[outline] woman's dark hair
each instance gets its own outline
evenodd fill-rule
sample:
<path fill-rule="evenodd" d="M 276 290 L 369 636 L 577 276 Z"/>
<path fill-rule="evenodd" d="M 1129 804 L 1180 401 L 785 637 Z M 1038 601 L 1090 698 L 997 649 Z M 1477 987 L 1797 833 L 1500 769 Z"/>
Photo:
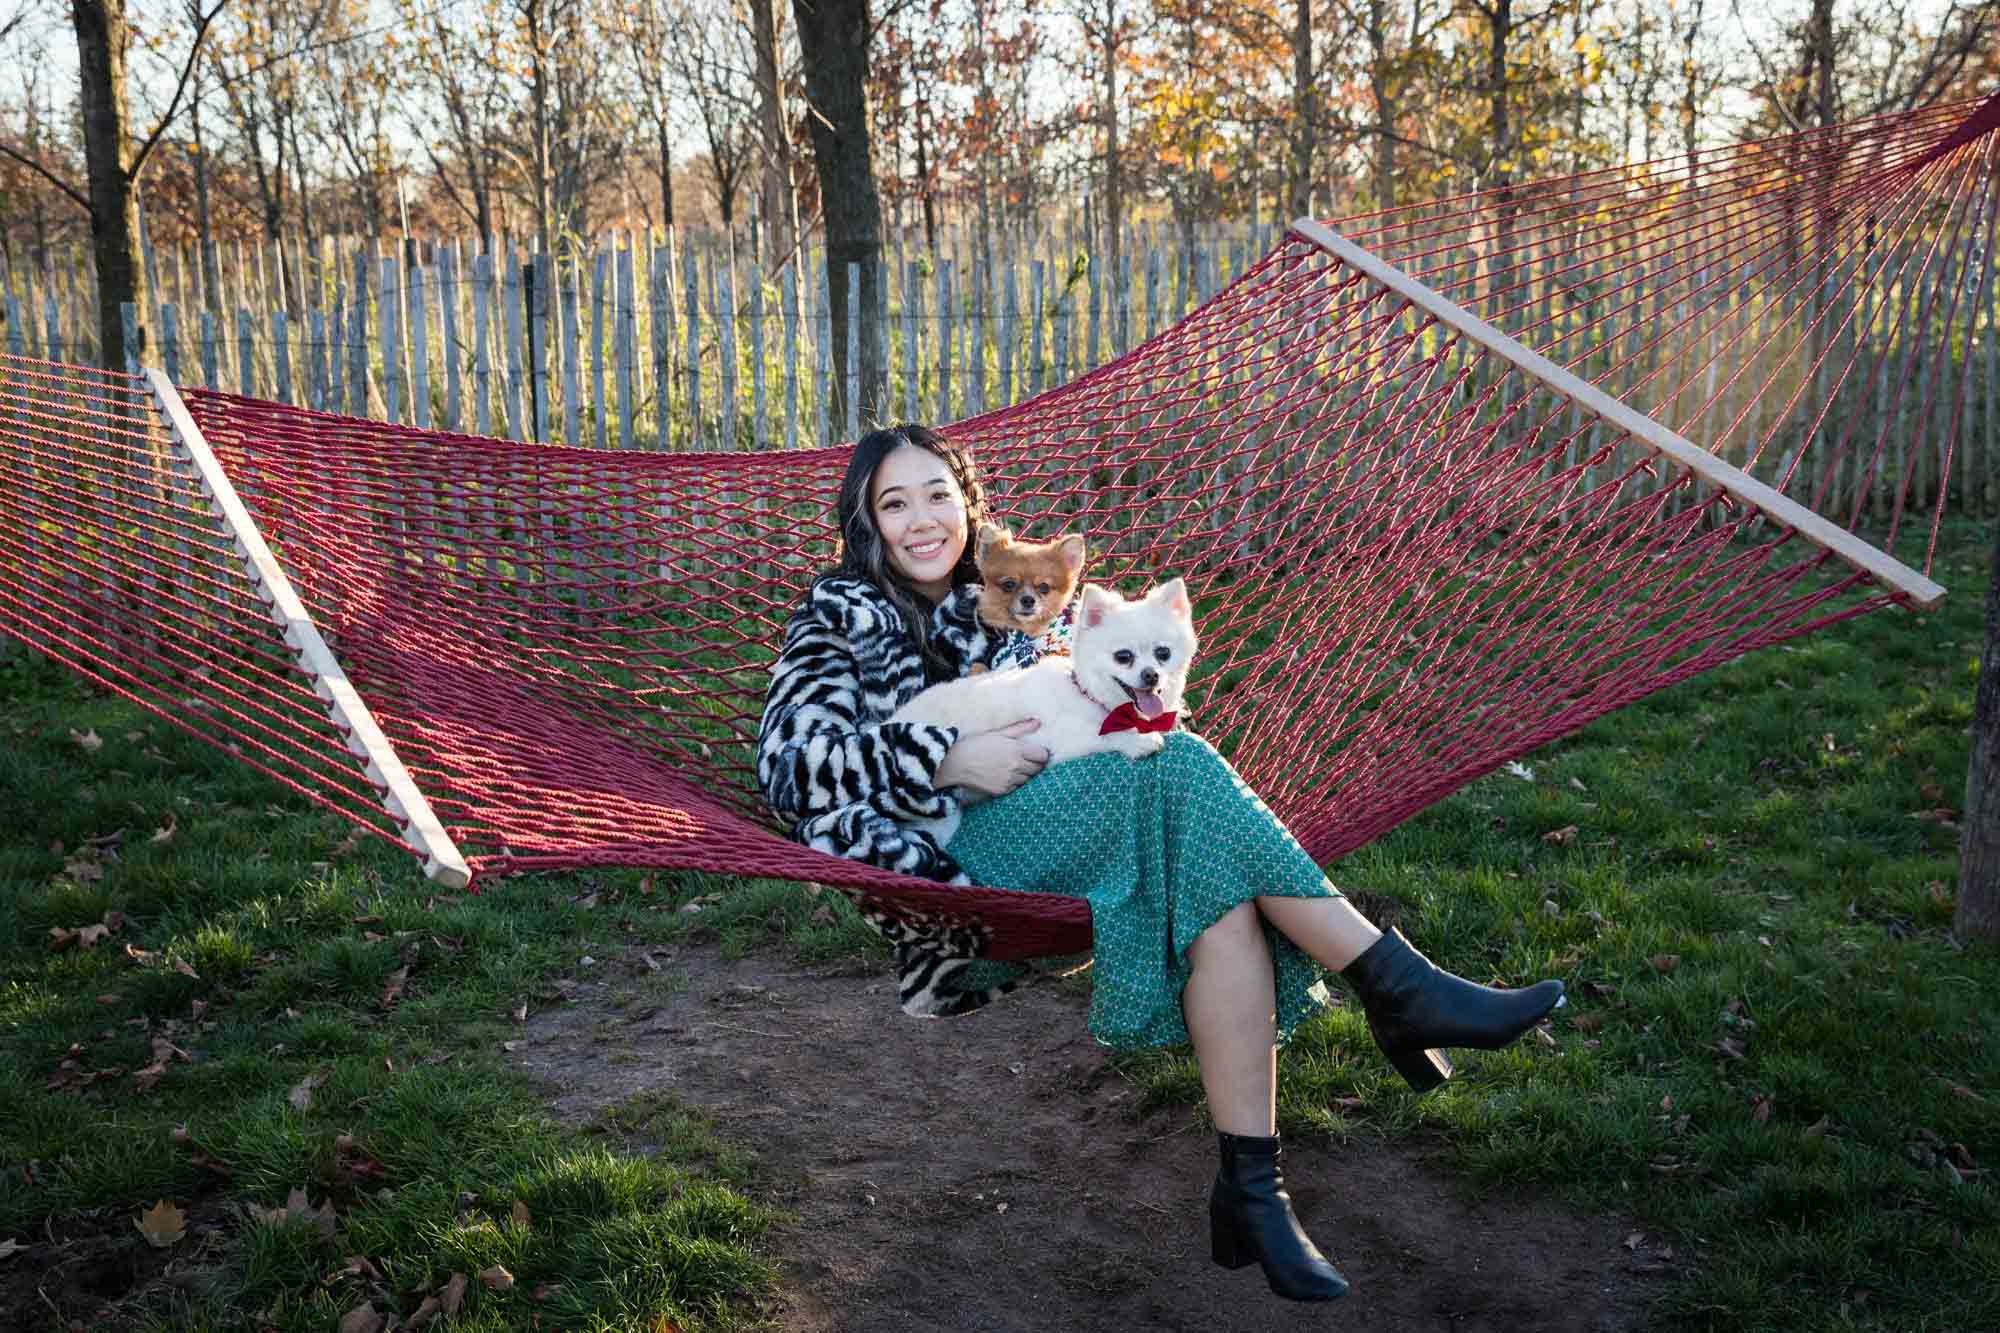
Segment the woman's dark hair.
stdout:
<path fill-rule="evenodd" d="M 842 538 L 841 558 L 822 577 L 844 575 L 867 579 L 882 589 L 899 611 L 931 674 L 950 672 L 952 664 L 931 650 L 927 632 L 930 608 L 923 596 L 891 565 L 872 510 L 871 487 L 877 470 L 887 455 L 908 444 L 933 454 L 945 463 L 965 499 L 967 547 L 950 574 L 954 585 L 978 579 L 975 536 L 985 517 L 984 495 L 970 452 L 933 429 L 911 423 L 869 432 L 857 442 L 839 491 L 836 511 Z"/>

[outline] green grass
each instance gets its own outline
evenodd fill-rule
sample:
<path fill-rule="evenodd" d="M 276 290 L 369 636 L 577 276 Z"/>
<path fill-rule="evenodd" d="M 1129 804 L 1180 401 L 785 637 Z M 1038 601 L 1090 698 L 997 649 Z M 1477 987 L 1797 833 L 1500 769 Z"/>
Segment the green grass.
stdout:
<path fill-rule="evenodd" d="M 649 1328 L 660 1313 L 687 1329 L 742 1324 L 741 1299 L 770 1283 L 769 1211 L 755 1202 L 754 1169 L 684 1113 L 652 1106 L 592 1127 L 553 1122 L 536 1086 L 507 1068 L 498 1044 L 517 1035 L 512 1010 L 557 1002 L 552 980 L 594 955 L 703 930 L 733 953 L 778 933 L 809 958 L 868 948 L 872 938 L 843 903 L 814 901 L 795 886 L 635 873 L 504 878 L 475 895 L 428 894 L 406 857 L 348 835 L 347 825 L 151 717 L 16 652 L 0 660 L 0 895 L 0 1240 L 35 1246 L 49 1225 L 84 1261 L 42 1278 L 32 1251 L 0 1260 L 0 1325 L 58 1326 L 40 1284 L 66 1316 L 94 1327 L 242 1328 L 247 1311 L 277 1329 L 326 1330 L 363 1301 L 406 1315 L 457 1272 L 473 1279 L 457 1327 Z M 308 1222 L 253 1223 L 241 1207 L 281 1208 L 294 1188 L 333 1210 L 331 1237 Z M 188 1235 L 169 1250 L 151 1250 L 132 1221 L 161 1199 L 177 1205 Z M 112 921 L 117 927 L 88 946 L 51 947 L 57 933 Z M 475 1276 L 498 1263 L 515 1278 L 511 1291 L 489 1291 Z M 699 917 L 673 910 L 690 897 L 727 891 Z M 366 1255 L 382 1276 L 343 1272 L 347 1255 Z M 641 1125 L 657 1152 L 620 1150 Z M 304 1111 L 287 1096 L 316 1079 Z"/>
<path fill-rule="evenodd" d="M 428 895 L 404 859 L 167 725 L 15 653 L 0 660 L 0 1242 L 39 1243 L 46 1224 L 90 1255 L 99 1283 L 51 1291 L 72 1319 L 115 1300 L 117 1327 L 326 1329 L 364 1300 L 406 1315 L 450 1277 L 504 1264 L 516 1281 L 505 1293 L 472 1282 L 459 1327 L 645 1328 L 661 1312 L 686 1328 L 730 1328 L 773 1273 L 756 1162 L 671 1101 L 640 1100 L 580 1126 L 552 1122 L 539 1092 L 499 1058 L 515 1005 L 557 1003 L 551 982 L 590 955 L 701 929 L 734 954 L 774 938 L 814 961 L 877 948 L 846 906 L 784 885 L 622 872 L 500 879 L 478 895 Z M 1402 1090 L 1347 1007 L 1309 1023 L 1282 1062 L 1285 1132 L 1339 1143 L 1378 1135 L 1423 1147 L 1472 1195 L 1528 1190 L 1636 1221 L 1674 1245 L 1683 1267 L 1652 1313 L 1662 1328 L 1957 1330 L 2000 1326 L 2000 959 L 1949 940 L 1958 832 L 1921 815 L 1961 802 L 1989 539 L 1964 527 L 1947 533 L 1936 571 L 1953 593 L 1938 613 L 1882 613 L 1705 675 L 1527 758 L 1534 780 L 1490 775 L 1335 868 L 1335 877 L 1444 964 L 1483 980 L 1565 976 L 1574 999 L 1543 1041 L 1461 1059 L 1461 1077 L 1424 1100 Z M 1199 1083 L 1184 1050 L 1121 1058 L 1151 1105 L 1198 1103 Z M 0 1262 L 0 1323 L 53 1326 L 17 1254 Z M 334 1210 L 331 1239 L 310 1222 L 254 1223 L 240 1205 L 276 1208 L 295 1187 Z M 161 1198 L 183 1210 L 190 1235 L 170 1251 L 150 1251 L 132 1220 Z M 51 933 L 106 921 L 124 919 L 94 945 L 50 949 Z M 158 1039 L 172 1046 L 153 1086 L 141 1086 Z M 672 907 L 712 892 L 723 898 L 696 917 Z M 366 1255 L 382 1276 L 344 1271 L 345 1256 Z M 304 1112 L 287 1094 L 319 1078 Z M 381 996 L 406 967 L 396 1004 Z"/>
<path fill-rule="evenodd" d="M 1533 781 L 1501 773 L 1483 779 L 1333 868 L 1334 879 L 1372 908 L 1393 913 L 1420 949 L 1472 978 L 1514 984 L 1551 974 L 1568 980 L 1572 1004 L 1552 1024 L 1553 1045 L 1531 1038 L 1498 1055 L 1465 1054 L 1459 1079 L 1423 1100 L 1410 1096 L 1372 1049 L 1357 1008 L 1335 1009 L 1306 1027 L 1282 1061 L 1281 1128 L 1336 1140 L 1378 1134 L 1428 1145 L 1473 1195 L 1540 1189 L 1584 1209 L 1624 1211 L 1672 1244 L 1691 1270 L 1653 1311 L 1659 1325 L 1750 1330 L 1859 1328 L 1959 1330 L 2000 1327 L 2000 954 L 1961 947 L 1950 937 L 1959 832 L 1930 814 L 1962 805 L 1990 536 L 1968 526 L 1948 532 L 1935 572 L 1952 594 L 1933 614 L 1880 613 L 1738 662 L 1643 702 L 1525 760 Z M 1155 1105 L 1199 1097 L 1192 1061 L 1178 1051 L 1132 1057 L 1127 1068 Z"/>

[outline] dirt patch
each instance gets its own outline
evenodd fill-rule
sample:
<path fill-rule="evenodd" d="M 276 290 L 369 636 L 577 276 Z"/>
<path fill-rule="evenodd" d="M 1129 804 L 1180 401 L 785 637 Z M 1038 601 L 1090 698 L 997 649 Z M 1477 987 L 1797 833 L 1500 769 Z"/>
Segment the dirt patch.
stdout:
<path fill-rule="evenodd" d="M 533 1016 L 512 1059 L 548 1082 L 557 1113 L 576 1124 L 637 1095 L 666 1093 L 709 1114 L 726 1137 L 758 1155 L 761 1186 L 794 1219 L 769 1241 L 784 1276 L 766 1311 L 774 1327 L 805 1332 L 939 1330 L 1391 1328 L 1507 1332 L 1637 1330 L 1666 1270 L 1646 1247 L 1628 1251 L 1626 1219 L 1576 1215 L 1520 1198 L 1468 1204 L 1411 1153 L 1391 1143 L 1288 1147 L 1285 1165 L 1297 1212 L 1354 1286 L 1329 1310 L 1275 1299 L 1254 1267 L 1230 1273 L 1208 1259 L 1205 1196 L 1214 1168 L 1213 1136 L 1195 1129 L 1186 1107 L 1132 1116 L 1134 1094 L 1086 1034 L 1083 1000 L 1045 983 L 962 1019 L 919 1021 L 899 1014 L 888 979 L 872 966 L 810 969 L 765 956 L 727 962 L 710 945 L 651 951 L 663 972 L 644 990 L 615 963 L 588 970 L 565 1004 Z"/>

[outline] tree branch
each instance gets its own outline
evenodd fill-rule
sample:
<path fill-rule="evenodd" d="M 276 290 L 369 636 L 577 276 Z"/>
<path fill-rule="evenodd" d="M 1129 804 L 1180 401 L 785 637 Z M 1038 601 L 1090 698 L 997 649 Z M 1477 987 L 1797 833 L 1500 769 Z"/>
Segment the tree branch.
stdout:
<path fill-rule="evenodd" d="M 26 166 L 39 174 L 59 189 L 87 213 L 91 207 L 88 198 L 69 183 L 57 176 L 40 162 L 17 151 L 0 141 L 0 153 Z"/>
<path fill-rule="evenodd" d="M 128 179 L 136 180 L 150 154 L 174 119 L 201 50 L 207 32 L 229 0 L 217 0 L 214 8 L 204 13 L 200 10 L 198 1 L 190 7 L 195 23 L 195 32 L 186 61 L 179 74 L 174 92 L 167 109 L 152 132 L 134 155 L 125 172 Z"/>

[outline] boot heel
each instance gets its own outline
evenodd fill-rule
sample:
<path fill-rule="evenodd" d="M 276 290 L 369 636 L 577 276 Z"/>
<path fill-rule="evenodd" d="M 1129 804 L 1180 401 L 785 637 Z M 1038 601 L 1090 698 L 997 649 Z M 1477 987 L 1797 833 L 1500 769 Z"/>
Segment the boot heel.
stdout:
<path fill-rule="evenodd" d="M 1239 1269 L 1256 1261 L 1250 1252 L 1238 1227 L 1221 1208 L 1211 1205 L 1211 1249 L 1213 1261 L 1218 1265 L 1230 1269 Z"/>
<path fill-rule="evenodd" d="M 1452 1077 L 1453 1067 L 1443 1051 L 1418 1048 L 1385 1052 L 1391 1064 L 1417 1094 L 1430 1091 Z"/>

